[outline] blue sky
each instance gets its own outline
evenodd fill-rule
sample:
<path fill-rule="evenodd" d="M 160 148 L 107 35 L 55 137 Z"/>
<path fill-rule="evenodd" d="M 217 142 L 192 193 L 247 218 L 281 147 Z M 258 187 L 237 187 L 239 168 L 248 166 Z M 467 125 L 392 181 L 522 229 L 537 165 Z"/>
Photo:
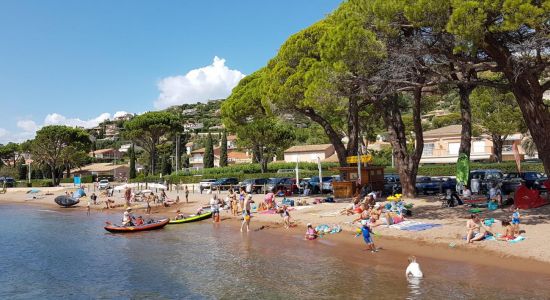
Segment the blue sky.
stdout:
<path fill-rule="evenodd" d="M 11 140 L 20 141 L 33 136 L 35 130 L 45 124 L 91 125 L 120 111 L 137 113 L 162 108 L 175 103 L 193 102 L 226 94 L 239 79 L 261 67 L 275 54 L 282 43 L 292 34 L 319 20 L 336 8 L 341 1 L 329 0 L 227 1 L 139 1 L 135 0 L 63 1 L 59 0 L 9 1 L 0 0 L 0 35 L 2 42 L 0 50 L 0 144 Z"/>

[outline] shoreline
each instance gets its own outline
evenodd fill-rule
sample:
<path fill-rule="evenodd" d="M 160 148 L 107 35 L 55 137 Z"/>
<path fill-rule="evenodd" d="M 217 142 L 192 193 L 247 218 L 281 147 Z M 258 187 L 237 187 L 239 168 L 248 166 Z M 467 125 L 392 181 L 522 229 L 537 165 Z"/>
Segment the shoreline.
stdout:
<path fill-rule="evenodd" d="M 522 251 L 515 251 L 505 252 L 509 249 L 532 247 L 528 242 L 532 242 L 533 238 L 529 238 L 524 242 L 512 245 L 505 242 L 483 242 L 470 245 L 463 243 L 452 234 L 447 233 L 443 235 L 435 229 L 411 233 L 389 228 L 378 228 L 374 230 L 380 235 L 374 237 L 375 244 L 391 251 L 406 255 L 458 262 L 463 262 L 517 271 L 550 274 L 550 250 L 547 246 L 536 250 L 545 255 L 539 256 L 534 256 Z M 282 218 L 278 215 L 264 215 L 254 212 L 251 224 L 252 231 L 263 226 L 267 230 L 276 234 L 293 234 L 304 235 L 306 223 L 321 224 L 339 224 L 342 228 L 342 233 L 326 235 L 323 239 L 336 241 L 339 247 L 345 248 L 346 246 L 362 248 L 365 246 L 362 239 L 354 239 L 354 227 L 341 220 L 348 220 L 356 216 L 346 216 L 324 217 L 318 215 L 322 212 L 333 211 L 347 205 L 343 203 L 334 204 L 320 204 L 303 209 L 291 211 L 291 219 L 297 226 L 287 230 L 282 227 Z M 28 200 L 24 199 L 25 194 L 15 193 L 0 195 L 0 205 L 27 205 L 62 211 L 69 209 L 73 211 L 86 211 L 86 205 L 84 201 L 71 208 L 62 208 L 53 202 L 54 195 L 38 199 Z M 194 213 L 199 206 L 206 205 L 211 194 L 190 194 L 190 202 L 186 203 L 184 199 L 171 207 L 153 206 L 151 217 L 160 216 L 173 217 L 177 209 L 189 214 Z M 107 216 L 122 213 L 124 206 L 106 210 L 103 198 L 98 205 L 92 205 L 91 213 L 103 213 Z M 221 216 L 222 224 L 227 222 L 236 227 L 236 234 L 240 234 L 238 230 L 241 220 L 241 216 L 232 216 L 230 212 L 222 211 Z M 446 231 L 463 230 L 455 225 L 456 220 L 442 219 L 443 226 Z M 548 217 L 543 211 L 538 213 L 546 221 L 536 225 L 543 231 L 550 227 L 547 223 Z M 144 215 L 145 208 L 134 208 L 135 215 Z M 264 195 L 253 195 L 256 202 Z M 175 192 L 170 192 L 169 197 L 175 198 Z M 121 205 L 121 199 L 115 199 L 117 205 Z M 455 243 L 457 246 L 450 247 L 448 243 Z M 143 206 L 144 202 L 137 202 L 138 206 Z M 420 203 L 415 203 L 415 207 L 421 207 Z M 529 234 L 532 229 L 525 229 Z"/>

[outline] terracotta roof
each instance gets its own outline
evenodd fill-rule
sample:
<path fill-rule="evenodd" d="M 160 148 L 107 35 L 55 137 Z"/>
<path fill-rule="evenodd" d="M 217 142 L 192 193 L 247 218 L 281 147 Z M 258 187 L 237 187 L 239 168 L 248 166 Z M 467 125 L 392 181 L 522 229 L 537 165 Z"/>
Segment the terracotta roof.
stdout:
<path fill-rule="evenodd" d="M 246 152 L 230 151 L 228 153 L 228 159 L 237 159 L 239 160 L 250 159 L 250 155 L 246 155 L 248 154 Z"/>
<path fill-rule="evenodd" d="M 111 163 L 94 163 L 96 164 L 92 164 L 78 168 L 73 169 L 72 168 L 71 173 L 77 172 L 76 173 L 84 171 L 93 172 L 101 172 L 112 171 L 116 168 L 119 168 L 128 167 L 128 164 L 114 165 Z"/>
<path fill-rule="evenodd" d="M 449 136 L 460 136 L 462 127 L 461 125 L 450 125 L 444 127 L 432 130 L 426 131 L 423 133 L 425 138 L 426 137 Z"/>
<path fill-rule="evenodd" d="M 284 153 L 304 152 L 324 151 L 334 146 L 331 144 L 318 144 L 316 145 L 304 145 L 294 146 L 284 151 Z"/>

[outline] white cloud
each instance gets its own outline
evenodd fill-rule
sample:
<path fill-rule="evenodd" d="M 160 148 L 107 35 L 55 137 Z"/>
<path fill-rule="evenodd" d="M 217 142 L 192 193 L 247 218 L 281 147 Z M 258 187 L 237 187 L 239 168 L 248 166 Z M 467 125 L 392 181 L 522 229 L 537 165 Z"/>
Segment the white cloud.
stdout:
<path fill-rule="evenodd" d="M 129 114 L 128 112 L 124 111 L 118 111 L 114 113 L 113 118 L 115 119 L 117 118 L 127 116 L 125 115 Z"/>
<path fill-rule="evenodd" d="M 22 129 L 26 132 L 35 132 L 38 128 L 37 124 L 32 120 L 19 120 L 17 123 L 17 127 L 18 127 Z"/>
<path fill-rule="evenodd" d="M 9 131 L 3 128 L 0 128 L 0 138 L 2 138 L 8 135 L 9 133 Z"/>
<path fill-rule="evenodd" d="M 44 121 L 44 125 L 58 125 L 77 126 L 87 128 L 91 128 L 97 126 L 102 122 L 111 118 L 110 113 L 103 113 L 96 117 L 88 120 L 82 120 L 78 118 L 68 118 L 64 116 L 57 113 L 53 113 L 46 116 Z"/>
<path fill-rule="evenodd" d="M 34 137 L 35 132 L 23 132 L 13 133 L 3 128 L 0 128 L 0 144 L 6 144 L 10 142 L 20 143 L 26 140 L 31 139 Z"/>
<path fill-rule="evenodd" d="M 231 91 L 245 75 L 238 70 L 232 70 L 225 66 L 225 60 L 215 56 L 211 65 L 189 71 L 186 75 L 167 77 L 159 81 L 158 86 L 160 93 L 159 97 L 155 102 L 155 108 L 162 109 L 174 105 L 178 105 L 186 103 L 194 103 L 207 100 L 224 98 L 230 95 Z"/>

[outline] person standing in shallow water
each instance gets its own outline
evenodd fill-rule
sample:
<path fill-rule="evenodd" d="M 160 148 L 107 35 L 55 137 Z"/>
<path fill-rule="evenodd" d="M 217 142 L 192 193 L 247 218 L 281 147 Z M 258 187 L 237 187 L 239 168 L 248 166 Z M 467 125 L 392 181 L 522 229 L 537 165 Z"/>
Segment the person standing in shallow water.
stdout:
<path fill-rule="evenodd" d="M 247 195 L 245 200 L 244 202 L 242 214 L 243 214 L 243 221 L 241 225 L 241 232 L 243 232 L 243 228 L 244 228 L 246 224 L 246 228 L 248 233 L 250 231 L 249 224 L 250 226 L 251 212 L 251 203 L 253 203 L 252 196 L 251 194 Z"/>

